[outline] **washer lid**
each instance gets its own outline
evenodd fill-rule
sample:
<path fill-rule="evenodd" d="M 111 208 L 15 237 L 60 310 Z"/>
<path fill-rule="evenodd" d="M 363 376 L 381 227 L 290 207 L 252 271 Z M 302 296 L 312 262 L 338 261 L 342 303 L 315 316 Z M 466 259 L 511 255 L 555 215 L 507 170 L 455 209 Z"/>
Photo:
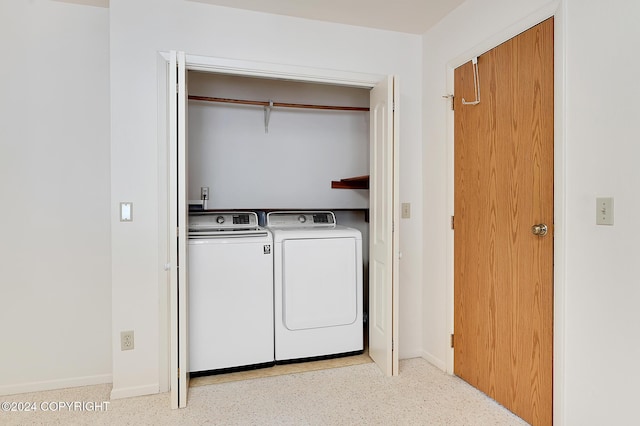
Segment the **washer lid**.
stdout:
<path fill-rule="evenodd" d="M 267 214 L 267 226 L 281 228 L 301 228 L 333 228 L 336 226 L 336 222 L 334 213 L 330 211 L 313 211 L 309 212 L 297 211 L 287 211 L 283 212 L 271 212 Z"/>

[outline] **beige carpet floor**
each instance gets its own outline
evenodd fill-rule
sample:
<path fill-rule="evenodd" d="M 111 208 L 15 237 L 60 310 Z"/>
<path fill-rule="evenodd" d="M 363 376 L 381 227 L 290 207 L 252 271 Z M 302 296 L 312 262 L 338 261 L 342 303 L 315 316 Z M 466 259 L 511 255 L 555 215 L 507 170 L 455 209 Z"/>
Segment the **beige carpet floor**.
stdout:
<path fill-rule="evenodd" d="M 448 376 L 421 358 L 400 361 L 400 374 L 395 377 L 385 377 L 374 363 L 368 363 L 352 366 L 201 386 L 190 387 L 188 408 L 171 411 L 169 393 L 110 401 L 106 411 L 77 411 L 61 408 L 56 411 L 14 412 L 0 411 L 0 424 L 7 425 L 281 425 L 527 425 L 523 421 L 483 394 L 456 377 Z M 43 402 L 95 402 L 108 401 L 111 385 L 98 385 L 85 387 L 0 397 L 0 402 L 31 402 L 40 407 Z"/>

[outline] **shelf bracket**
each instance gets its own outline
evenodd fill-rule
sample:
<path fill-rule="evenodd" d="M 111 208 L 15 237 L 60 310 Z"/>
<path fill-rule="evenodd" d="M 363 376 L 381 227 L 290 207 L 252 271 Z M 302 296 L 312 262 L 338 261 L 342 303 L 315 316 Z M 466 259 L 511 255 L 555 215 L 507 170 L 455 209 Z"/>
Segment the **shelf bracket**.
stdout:
<path fill-rule="evenodd" d="M 264 117 L 265 133 L 268 133 L 269 124 L 271 111 L 273 107 L 273 101 L 269 99 L 269 105 L 265 105 L 264 108 Z"/>

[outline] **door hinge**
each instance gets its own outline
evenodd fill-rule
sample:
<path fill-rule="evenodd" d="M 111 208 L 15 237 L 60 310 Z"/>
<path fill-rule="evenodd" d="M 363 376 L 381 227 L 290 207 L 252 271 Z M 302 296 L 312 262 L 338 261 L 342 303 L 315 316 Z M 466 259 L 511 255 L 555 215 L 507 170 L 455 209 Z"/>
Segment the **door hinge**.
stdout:
<path fill-rule="evenodd" d="M 455 99 L 454 95 L 450 94 L 451 95 L 447 95 L 441 96 L 444 98 L 450 100 L 450 107 L 453 112 L 454 110 L 454 99 Z"/>
<path fill-rule="evenodd" d="M 179 83 L 176 83 L 176 92 L 174 93 L 179 93 Z"/>
<path fill-rule="evenodd" d="M 454 348 L 454 334 L 451 334 L 450 337 L 450 347 L 453 348 Z"/>
<path fill-rule="evenodd" d="M 178 366 L 177 373 L 177 377 L 179 380 L 180 376 L 180 369 Z"/>
<path fill-rule="evenodd" d="M 394 343 L 395 343 L 393 339 L 392 342 L 392 348 L 391 348 L 393 352 L 394 348 Z"/>
<path fill-rule="evenodd" d="M 456 216 L 451 216 L 451 228 L 452 230 L 455 229 L 454 217 Z"/>
<path fill-rule="evenodd" d="M 177 227 L 176 230 L 176 237 L 177 237 L 181 236 L 179 234 L 179 227 Z"/>

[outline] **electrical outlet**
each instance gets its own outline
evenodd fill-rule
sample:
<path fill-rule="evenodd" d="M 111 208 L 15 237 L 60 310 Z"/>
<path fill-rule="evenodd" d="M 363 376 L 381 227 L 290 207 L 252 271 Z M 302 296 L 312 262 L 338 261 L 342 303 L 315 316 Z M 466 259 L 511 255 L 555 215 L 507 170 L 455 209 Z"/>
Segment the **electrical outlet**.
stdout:
<path fill-rule="evenodd" d="M 121 334 L 121 351 L 129 350 L 133 350 L 134 348 L 134 333 L 133 329 L 128 331 L 122 331 Z"/>
<path fill-rule="evenodd" d="M 201 200 L 208 200 L 209 198 L 209 187 L 201 187 Z"/>

